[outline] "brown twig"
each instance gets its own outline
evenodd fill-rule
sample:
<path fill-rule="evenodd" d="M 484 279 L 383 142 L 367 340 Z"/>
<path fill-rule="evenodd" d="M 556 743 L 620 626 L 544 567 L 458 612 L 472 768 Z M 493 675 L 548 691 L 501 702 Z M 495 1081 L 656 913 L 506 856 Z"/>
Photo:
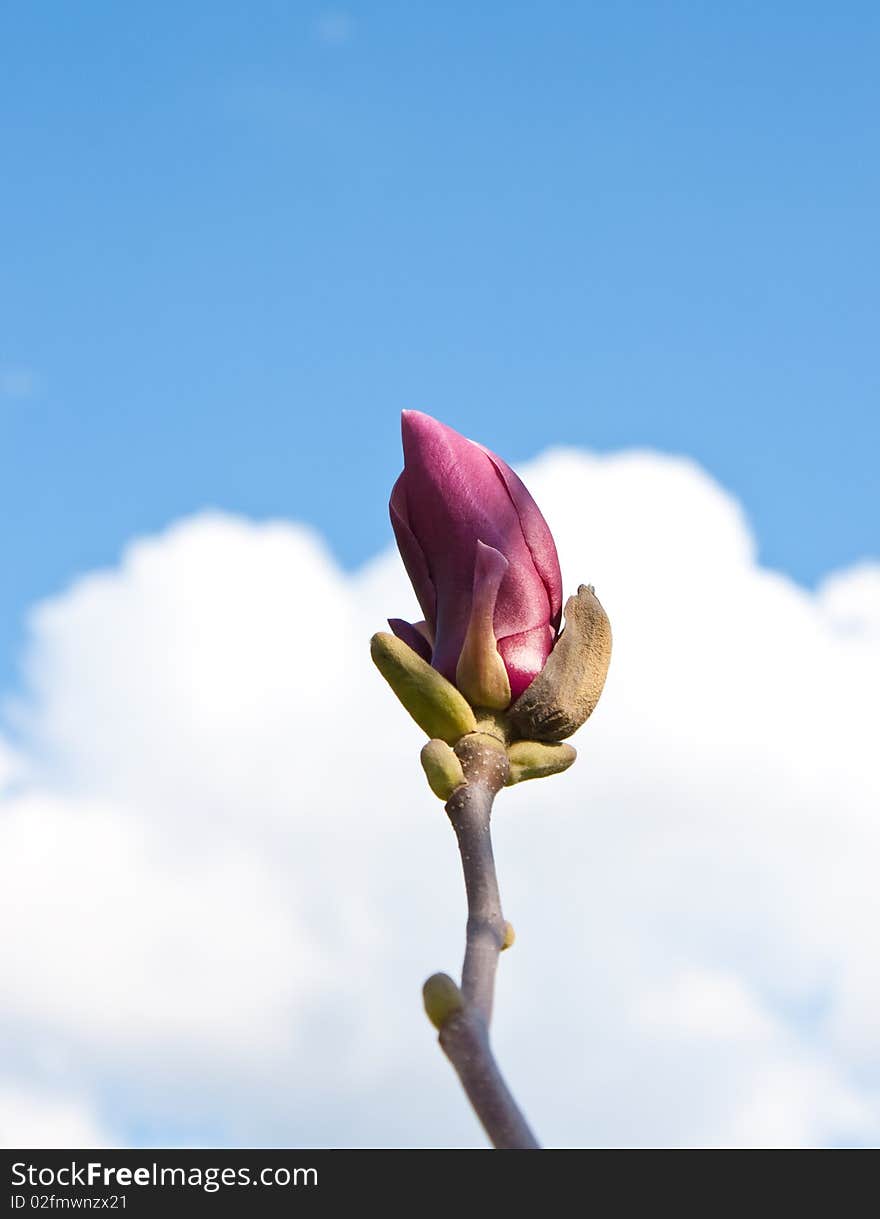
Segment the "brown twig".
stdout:
<path fill-rule="evenodd" d="M 453 792 L 445 807 L 458 839 L 468 903 L 466 945 L 460 993 L 440 1024 L 439 1039 L 495 1149 L 538 1149 L 538 1144 L 501 1075 L 490 1046 L 489 1033 L 498 956 L 507 944 L 508 926 L 502 913 L 490 833 L 490 820 L 494 797 L 506 781 L 508 764 L 503 746 L 492 738 L 476 732 L 463 738 L 456 747 L 467 781 Z"/>

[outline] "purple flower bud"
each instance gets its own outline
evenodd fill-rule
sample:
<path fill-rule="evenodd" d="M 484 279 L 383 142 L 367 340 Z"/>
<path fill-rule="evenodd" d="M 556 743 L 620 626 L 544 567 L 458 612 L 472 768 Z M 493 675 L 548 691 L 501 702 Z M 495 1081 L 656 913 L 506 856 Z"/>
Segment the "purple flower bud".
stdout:
<path fill-rule="evenodd" d="M 393 490 L 390 503 L 391 520 L 402 557 L 426 620 L 416 627 L 397 619 L 391 621 L 392 631 L 424 656 L 429 652 L 432 665 L 477 703 L 479 691 L 485 691 L 486 705 L 499 707 L 518 696 L 542 669 L 555 643 L 561 619 L 562 591 L 557 551 L 548 527 L 527 489 L 514 472 L 494 453 L 419 411 L 402 412 L 404 469 Z"/>

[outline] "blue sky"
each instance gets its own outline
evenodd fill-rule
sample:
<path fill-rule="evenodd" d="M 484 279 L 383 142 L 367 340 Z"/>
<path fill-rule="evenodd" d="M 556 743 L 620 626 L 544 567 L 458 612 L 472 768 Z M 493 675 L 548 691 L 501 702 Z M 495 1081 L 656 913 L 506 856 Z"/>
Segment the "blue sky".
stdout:
<path fill-rule="evenodd" d="M 560 442 L 601 450 L 641 445 L 692 455 L 739 497 L 755 525 L 762 560 L 812 586 L 825 572 L 878 552 L 878 282 L 880 9 L 871 3 L 827 3 L 353 4 L 337 9 L 295 3 L 75 4 L 17 1 L 0 9 L 0 491 L 0 680 L 12 677 L 26 608 L 85 570 L 114 562 L 126 540 L 204 506 L 312 521 L 348 566 L 389 543 L 386 497 L 399 467 L 398 410 L 424 408 L 518 462 Z"/>

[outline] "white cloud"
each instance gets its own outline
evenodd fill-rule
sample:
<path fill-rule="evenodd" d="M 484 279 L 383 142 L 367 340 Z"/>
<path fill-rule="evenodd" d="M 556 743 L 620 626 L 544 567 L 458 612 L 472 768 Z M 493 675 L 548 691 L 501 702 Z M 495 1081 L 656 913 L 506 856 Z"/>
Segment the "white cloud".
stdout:
<path fill-rule="evenodd" d="M 117 569 L 92 575 L 32 614 L 25 697 L 13 708 L 17 778 L 0 797 L 0 960 L 4 1038 L 18 1070 L 111 1116 L 114 1138 L 183 1144 L 481 1145 L 481 1138 L 420 1009 L 419 984 L 433 970 L 458 968 L 463 928 L 461 881 L 451 833 L 417 766 L 420 738 L 368 662 L 367 638 L 387 617 L 414 607 L 398 557 L 389 552 L 348 578 L 307 530 L 207 514 L 130 547 Z M 814 595 L 756 566 L 754 544 L 739 507 L 694 465 L 644 452 L 603 458 L 556 451 L 525 471 L 558 539 L 567 587 L 594 582 L 615 626 L 615 655 L 600 709 L 576 739 L 581 758 L 568 774 L 503 793 L 495 830 L 506 910 L 519 936 L 500 973 L 496 1039 L 504 1068 L 540 1133 L 552 1145 L 816 1145 L 877 1140 L 880 896 L 875 878 L 880 836 L 874 695 L 880 675 L 876 566 L 839 574 Z"/>
<path fill-rule="evenodd" d="M 831 624 L 841 633 L 880 638 L 880 563 L 865 562 L 829 577 L 819 589 L 820 601 Z"/>
<path fill-rule="evenodd" d="M 0 794 L 9 789 L 15 780 L 20 764 L 19 759 L 8 743 L 0 735 Z"/>
<path fill-rule="evenodd" d="M 86 1104 L 68 1097 L 46 1094 L 0 1082 L 0 1147 L 53 1149 L 78 1148 L 106 1148 L 114 1145 Z"/>

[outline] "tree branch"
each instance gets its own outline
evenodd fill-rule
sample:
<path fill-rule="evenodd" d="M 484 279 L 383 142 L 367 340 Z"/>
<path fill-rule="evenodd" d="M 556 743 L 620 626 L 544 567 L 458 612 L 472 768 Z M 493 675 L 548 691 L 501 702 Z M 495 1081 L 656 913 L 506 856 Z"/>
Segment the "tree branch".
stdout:
<path fill-rule="evenodd" d="M 466 944 L 459 1001 L 451 1007 L 440 1024 L 439 1039 L 495 1149 L 538 1149 L 538 1144 L 501 1075 L 490 1046 L 489 1033 L 498 958 L 507 941 L 508 927 L 502 913 L 490 833 L 490 819 L 494 798 L 507 777 L 508 763 L 502 743 L 479 732 L 464 736 L 456 747 L 467 781 L 449 797 L 445 808 L 458 838 L 468 905 Z"/>

